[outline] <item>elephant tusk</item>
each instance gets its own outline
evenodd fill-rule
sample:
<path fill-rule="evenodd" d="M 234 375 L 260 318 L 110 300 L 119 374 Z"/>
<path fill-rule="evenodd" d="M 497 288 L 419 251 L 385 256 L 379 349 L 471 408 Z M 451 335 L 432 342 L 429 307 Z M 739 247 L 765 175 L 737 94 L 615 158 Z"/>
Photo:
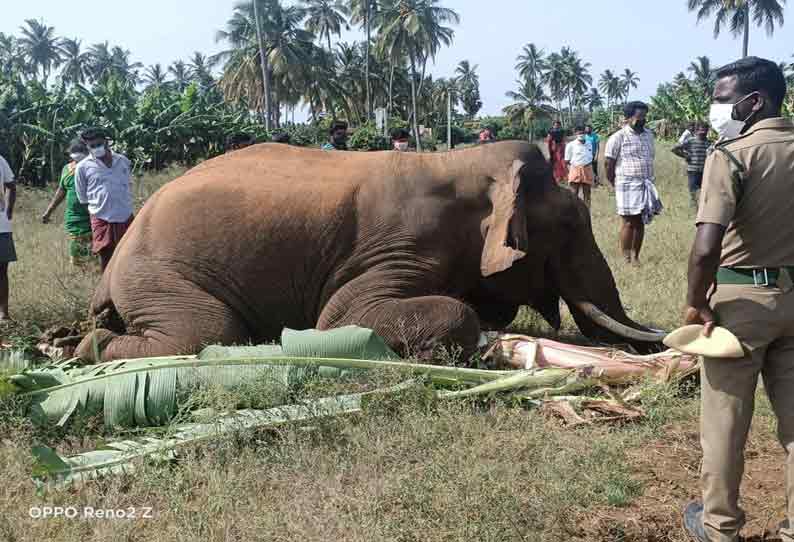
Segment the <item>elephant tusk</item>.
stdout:
<path fill-rule="evenodd" d="M 625 338 L 645 342 L 661 342 L 668 333 L 661 331 L 648 332 L 638 330 L 616 321 L 607 315 L 592 303 L 581 301 L 573 305 L 599 326 Z"/>

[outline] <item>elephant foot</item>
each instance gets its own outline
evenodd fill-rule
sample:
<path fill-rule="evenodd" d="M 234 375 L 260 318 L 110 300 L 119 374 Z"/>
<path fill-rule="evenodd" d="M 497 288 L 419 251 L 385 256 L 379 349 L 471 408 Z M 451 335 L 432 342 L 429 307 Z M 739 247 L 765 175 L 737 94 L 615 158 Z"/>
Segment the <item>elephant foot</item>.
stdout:
<path fill-rule="evenodd" d="M 75 350 L 74 355 L 86 364 L 95 364 L 103 362 L 103 353 L 111 341 L 119 336 L 115 333 L 106 329 L 97 329 L 84 337 Z"/>

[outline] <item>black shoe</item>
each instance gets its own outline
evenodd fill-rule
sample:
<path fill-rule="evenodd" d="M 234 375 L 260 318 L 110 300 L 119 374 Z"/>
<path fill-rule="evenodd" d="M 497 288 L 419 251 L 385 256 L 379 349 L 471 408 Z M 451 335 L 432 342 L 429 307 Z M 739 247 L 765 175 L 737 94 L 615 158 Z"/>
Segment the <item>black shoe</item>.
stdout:
<path fill-rule="evenodd" d="M 703 512 L 704 508 L 702 504 L 697 502 L 691 502 L 685 507 L 683 515 L 683 527 L 690 539 L 696 542 L 708 542 L 703 521 Z"/>

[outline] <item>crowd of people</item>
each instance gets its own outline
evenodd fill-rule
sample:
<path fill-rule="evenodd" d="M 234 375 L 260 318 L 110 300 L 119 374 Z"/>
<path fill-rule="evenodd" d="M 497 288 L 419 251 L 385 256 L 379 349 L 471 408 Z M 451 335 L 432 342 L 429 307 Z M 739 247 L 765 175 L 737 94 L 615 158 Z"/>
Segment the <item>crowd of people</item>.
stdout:
<path fill-rule="evenodd" d="M 689 126 L 672 152 L 686 160 L 689 192 L 697 212 L 697 232 L 689 260 L 685 323 L 702 325 L 707 337 L 718 323 L 733 332 L 743 344 L 744 358 L 733 360 L 704 357 L 701 376 L 701 436 L 704 456 L 702 467 L 703 502 L 692 502 L 684 511 L 684 527 L 695 541 L 735 542 L 746 519 L 738 501 L 743 474 L 744 455 L 759 376 L 763 374 L 763 382 L 778 420 L 778 436 L 786 452 L 788 516 L 794 519 L 794 221 L 794 201 L 791 197 L 791 184 L 794 179 L 794 121 L 782 117 L 782 104 L 787 91 L 785 78 L 778 63 L 750 56 L 717 70 L 709 123 L 720 139 L 709 141 L 709 126 L 701 122 Z M 86 129 L 68 148 L 69 162 L 63 169 L 57 191 L 40 220 L 46 224 L 63 201 L 66 205 L 64 226 L 69 237 L 69 254 L 75 265 L 84 265 L 97 258 L 103 271 L 133 219 L 130 160 L 110 148 L 107 135 L 101 128 Z M 614 188 L 617 212 L 621 216 L 620 245 L 625 262 L 638 264 L 646 225 L 663 208 L 655 187 L 654 162 L 656 151 L 654 133 L 647 128 L 648 105 L 635 101 L 624 106 L 625 124 L 608 138 L 604 151 L 607 183 Z M 546 140 L 554 178 L 569 187 L 589 208 L 592 187 L 599 184 L 598 163 L 600 139 L 590 126 L 575 126 L 572 141 L 567 142 L 561 124 L 555 121 Z M 0 320 L 8 319 L 8 264 L 17 260 L 11 228 L 16 198 L 14 174 L 5 159 L 0 158 Z M 330 151 L 347 149 L 348 126 L 338 121 L 330 127 L 328 140 L 321 148 Z M 405 129 L 392 131 L 392 149 L 403 153 L 409 149 L 410 135 Z M 228 140 L 229 151 L 253 144 L 251 137 L 241 137 Z M 783 541 L 794 542 L 794 530 L 788 521 L 779 527 Z M 481 143 L 491 142 L 494 134 L 483 132 Z"/>
<path fill-rule="evenodd" d="M 645 226 L 662 211 L 662 204 L 655 186 L 654 162 L 655 158 L 655 138 L 652 131 L 646 128 L 648 105 L 639 101 L 633 101 L 624 106 L 624 126 L 610 136 L 605 147 L 606 179 L 615 192 L 618 215 L 623 219 L 619 238 L 623 257 L 628 264 L 639 264 Z M 591 204 L 591 189 L 600 184 L 598 174 L 598 161 L 600 149 L 600 138 L 591 125 L 574 127 L 574 140 L 567 141 L 560 121 L 554 121 L 546 139 L 553 177 L 559 184 L 566 184 L 589 208 Z"/>

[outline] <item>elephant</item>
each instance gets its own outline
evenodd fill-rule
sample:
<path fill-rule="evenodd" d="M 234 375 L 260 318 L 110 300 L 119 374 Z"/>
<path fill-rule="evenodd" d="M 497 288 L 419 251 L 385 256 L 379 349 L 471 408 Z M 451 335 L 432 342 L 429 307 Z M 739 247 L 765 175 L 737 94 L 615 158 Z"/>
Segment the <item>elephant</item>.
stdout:
<path fill-rule="evenodd" d="M 161 188 L 145 203 L 120 243 L 92 298 L 91 314 L 106 321 L 80 343 L 76 354 L 85 360 L 102 361 L 195 353 L 208 344 L 258 344 L 278 338 L 283 328 L 324 330 L 353 324 L 373 329 L 398 353 L 429 359 L 439 345 L 458 345 L 464 356 L 476 351 L 483 331 L 508 327 L 523 304 L 533 307 L 555 328 L 560 327 L 560 298 L 566 302 L 581 332 L 596 342 L 642 345 L 658 344 L 663 335 L 630 320 L 623 309 L 613 275 L 593 236 L 588 209 L 569 191 L 554 182 L 549 164 L 537 146 L 525 142 L 511 141 L 441 153 L 353 152 L 309 149 L 269 143 L 256 145 L 206 161 Z"/>

